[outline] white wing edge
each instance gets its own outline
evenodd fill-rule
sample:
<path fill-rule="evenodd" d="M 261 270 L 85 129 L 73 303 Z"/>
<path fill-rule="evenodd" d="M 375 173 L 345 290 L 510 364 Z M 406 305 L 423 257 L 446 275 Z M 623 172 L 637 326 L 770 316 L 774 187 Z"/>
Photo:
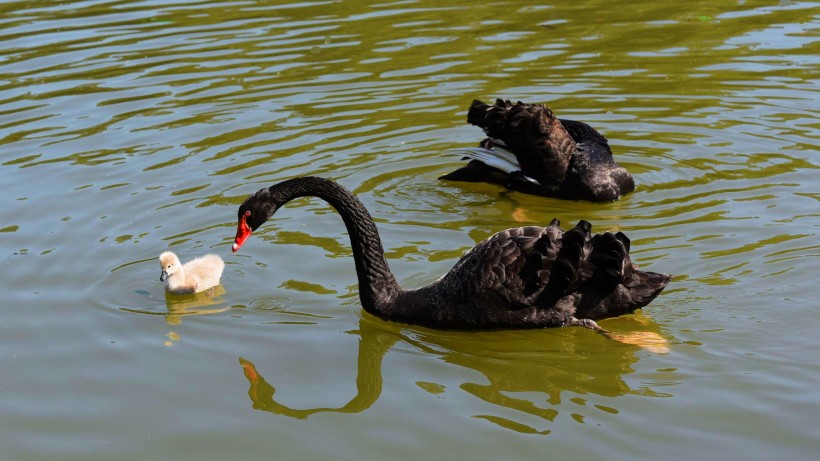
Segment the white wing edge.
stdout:
<path fill-rule="evenodd" d="M 515 155 L 511 152 L 496 145 L 492 148 L 488 149 L 480 147 L 452 149 L 445 151 L 448 154 L 464 156 L 478 161 L 509 174 L 518 174 L 525 179 L 535 184 L 541 184 L 534 179 L 522 174 L 520 165 Z"/>

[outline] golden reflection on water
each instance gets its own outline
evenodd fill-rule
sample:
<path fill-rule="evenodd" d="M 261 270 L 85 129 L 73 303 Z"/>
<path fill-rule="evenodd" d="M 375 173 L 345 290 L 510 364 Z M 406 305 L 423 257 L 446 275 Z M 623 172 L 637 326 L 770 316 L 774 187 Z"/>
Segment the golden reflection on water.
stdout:
<path fill-rule="evenodd" d="M 486 379 L 487 383 L 467 382 L 459 384 L 460 389 L 485 402 L 544 420 L 544 425 L 554 422 L 561 412 L 560 405 L 568 399 L 582 408 L 569 415 L 575 421 L 584 422 L 583 409 L 591 399 L 576 396 L 589 394 L 610 397 L 639 392 L 643 395 L 654 395 L 650 390 L 634 391 L 622 377 L 633 372 L 632 366 L 638 359 L 636 345 L 651 352 L 664 354 L 669 352 L 668 342 L 659 334 L 659 326 L 638 312 L 619 323 L 647 330 L 613 332 L 603 335 L 581 328 L 479 332 L 450 332 L 408 327 L 402 324 L 387 322 L 364 313 L 359 322 L 359 329 L 348 333 L 360 336 L 357 363 L 356 393 L 345 405 L 296 409 L 281 403 L 274 397 L 276 390 L 250 360 L 240 357 L 239 362 L 249 386 L 248 395 L 255 409 L 301 419 L 323 412 L 356 413 L 365 411 L 377 402 L 382 392 L 382 363 L 387 352 L 400 340 L 422 353 L 440 357 L 443 361 L 480 372 Z M 472 415 L 517 432 L 547 435 L 551 432 L 500 414 L 483 413 Z M 431 394 L 446 396 L 451 391 L 441 383 L 417 381 L 418 386 Z M 618 409 L 589 404 L 597 409 L 617 414 Z M 579 341 L 581 336 L 600 337 L 595 341 Z M 532 400 L 532 394 L 543 396 L 540 400 Z"/>
<path fill-rule="evenodd" d="M 172 294 L 163 290 L 164 296 L 164 312 L 157 312 L 158 306 L 148 303 L 152 299 L 149 292 L 144 290 L 138 290 L 137 294 L 143 295 L 133 301 L 134 307 L 119 307 L 120 311 L 152 316 L 162 316 L 168 326 L 181 326 L 184 318 L 190 316 L 211 315 L 228 311 L 232 307 L 227 305 L 225 300 L 226 288 L 221 284 L 202 292 L 190 294 Z M 181 340 L 181 334 L 176 331 L 171 331 L 166 334 L 167 339 L 163 345 L 170 346 Z"/>
<path fill-rule="evenodd" d="M 225 302 L 222 296 L 226 293 L 225 287 L 221 284 L 213 288 L 199 293 L 179 295 L 165 292 L 165 300 L 167 307 L 167 314 L 165 314 L 165 320 L 168 325 L 180 325 L 184 316 L 217 314 L 226 311 L 231 308 L 224 306 Z"/>

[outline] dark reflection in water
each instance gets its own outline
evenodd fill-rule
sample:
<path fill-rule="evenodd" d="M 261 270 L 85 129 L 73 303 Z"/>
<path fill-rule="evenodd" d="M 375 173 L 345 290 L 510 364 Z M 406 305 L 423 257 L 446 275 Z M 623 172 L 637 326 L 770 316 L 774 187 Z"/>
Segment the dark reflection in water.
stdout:
<path fill-rule="evenodd" d="M 357 394 L 346 404 L 341 407 L 319 407 L 307 409 L 293 409 L 277 402 L 273 399 L 275 388 L 262 377 L 256 369 L 253 363 L 243 358 L 239 358 L 244 374 L 250 385 L 248 393 L 255 409 L 271 412 L 302 419 L 317 413 L 327 412 L 354 413 L 362 412 L 372 406 L 380 397 L 382 390 L 381 364 L 386 353 L 395 343 L 399 339 L 396 335 L 380 330 L 366 320 L 362 320 L 358 331 L 350 332 L 361 335 L 361 339 L 358 354 L 358 372 L 356 382 Z"/>
<path fill-rule="evenodd" d="M 559 408 L 566 399 L 580 408 L 586 407 L 590 399 L 581 396 L 615 397 L 630 394 L 658 397 L 670 396 L 645 389 L 635 390 L 622 378 L 632 372 L 639 348 L 581 329 L 479 332 L 448 332 L 418 329 L 407 330 L 398 325 L 369 319 L 365 313 L 357 330 L 349 332 L 360 336 L 357 364 L 356 395 L 343 406 L 296 409 L 278 402 L 274 397 L 276 390 L 259 372 L 253 362 L 241 357 L 239 361 L 249 385 L 248 394 L 255 409 L 301 419 L 323 412 L 358 413 L 367 410 L 380 398 L 383 388 L 382 363 L 387 351 L 399 341 L 409 344 L 425 355 L 437 356 L 445 362 L 480 372 L 487 379 L 487 383 L 467 382 L 459 384 L 460 389 L 490 404 L 520 412 L 525 420 L 531 416 L 552 423 L 563 410 Z M 489 421 L 501 427 L 523 433 L 549 434 L 551 430 L 540 430 L 525 422 L 510 419 L 509 412 L 502 412 L 504 416 L 484 413 L 471 416 Z M 638 315 L 626 322 L 647 330 L 640 333 L 651 337 L 658 336 L 659 327 L 644 317 Z M 444 385 L 416 380 L 416 385 L 435 396 L 446 391 Z M 599 404 L 589 404 L 597 410 L 612 414 L 620 412 L 615 408 Z M 580 424 L 584 422 L 584 415 L 573 411 L 569 416 Z M 545 396 L 533 400 L 533 394 Z M 628 333 L 612 334 L 627 337 Z M 540 335 L 540 341 L 532 340 Z"/>

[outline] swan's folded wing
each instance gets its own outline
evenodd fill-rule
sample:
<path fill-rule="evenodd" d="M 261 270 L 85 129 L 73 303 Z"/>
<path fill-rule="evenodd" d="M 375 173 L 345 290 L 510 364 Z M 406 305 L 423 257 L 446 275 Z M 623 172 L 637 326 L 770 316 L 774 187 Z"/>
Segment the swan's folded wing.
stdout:
<path fill-rule="evenodd" d="M 588 264 L 588 279 L 594 281 L 603 288 L 610 288 L 619 283 L 623 283 L 633 271 L 634 267 L 628 253 L 629 241 L 623 233 L 613 234 L 608 232 L 596 235 L 590 240 L 592 248 Z"/>
<path fill-rule="evenodd" d="M 520 102 L 513 104 L 509 101 L 498 99 L 493 107 L 475 100 L 468 111 L 468 122 L 482 128 L 490 138 L 502 140 L 507 149 L 514 153 L 524 174 L 535 179 L 541 184 L 547 186 L 561 183 L 566 175 L 569 163 L 575 150 L 575 141 L 547 106 L 536 104 L 527 104 Z"/>
<path fill-rule="evenodd" d="M 562 232 L 555 221 L 555 225 L 544 227 L 529 226 L 502 231 L 479 243 L 459 264 L 468 266 L 463 273 L 469 274 L 467 285 L 471 297 L 485 300 L 490 305 L 494 305 L 498 308 L 515 310 L 532 307 L 549 280 L 551 267 L 560 248 L 560 237 Z"/>
<path fill-rule="evenodd" d="M 560 248 L 552 262 L 549 279 L 535 302 L 539 307 L 551 307 L 560 299 L 572 292 L 583 282 L 584 272 L 591 249 L 589 238 L 591 226 L 587 221 L 582 220 L 573 228 L 563 233 L 560 244 Z"/>

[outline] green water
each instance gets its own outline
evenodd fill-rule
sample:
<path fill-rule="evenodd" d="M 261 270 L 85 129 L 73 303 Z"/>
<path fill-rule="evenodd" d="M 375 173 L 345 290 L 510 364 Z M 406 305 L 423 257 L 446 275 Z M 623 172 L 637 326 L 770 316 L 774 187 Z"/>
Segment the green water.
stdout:
<path fill-rule="evenodd" d="M 810 2 L 561 2 L 537 7 L 527 2 L 193 2 L 0 2 L 0 172 L 5 203 L 0 216 L 0 459 L 245 459 L 713 459 L 813 459 L 820 448 L 818 265 L 818 97 L 820 8 Z M 614 341 L 583 329 L 471 333 L 439 331 L 379 320 L 361 312 L 350 247 L 339 216 L 318 199 L 292 202 L 251 238 L 238 254 L 230 254 L 238 206 L 249 193 L 283 179 L 308 174 L 333 178 L 357 193 L 377 220 L 392 270 L 407 287 L 439 278 L 476 241 L 510 226 L 588 219 L 597 231 L 622 230 L 632 238 L 632 254 L 642 268 L 676 275 L 661 297 L 637 314 L 601 322 L 614 333 L 652 332 L 668 342 L 668 354 Z M 497 97 L 548 103 L 560 117 L 585 121 L 606 134 L 619 162 L 636 175 L 637 191 L 612 204 L 593 204 L 527 196 L 488 185 L 438 182 L 460 162 L 441 153 L 480 141 L 481 131 L 464 123 L 471 100 Z M 170 248 L 184 260 L 212 251 L 227 262 L 220 289 L 210 295 L 168 297 L 159 281 L 158 254 Z"/>

